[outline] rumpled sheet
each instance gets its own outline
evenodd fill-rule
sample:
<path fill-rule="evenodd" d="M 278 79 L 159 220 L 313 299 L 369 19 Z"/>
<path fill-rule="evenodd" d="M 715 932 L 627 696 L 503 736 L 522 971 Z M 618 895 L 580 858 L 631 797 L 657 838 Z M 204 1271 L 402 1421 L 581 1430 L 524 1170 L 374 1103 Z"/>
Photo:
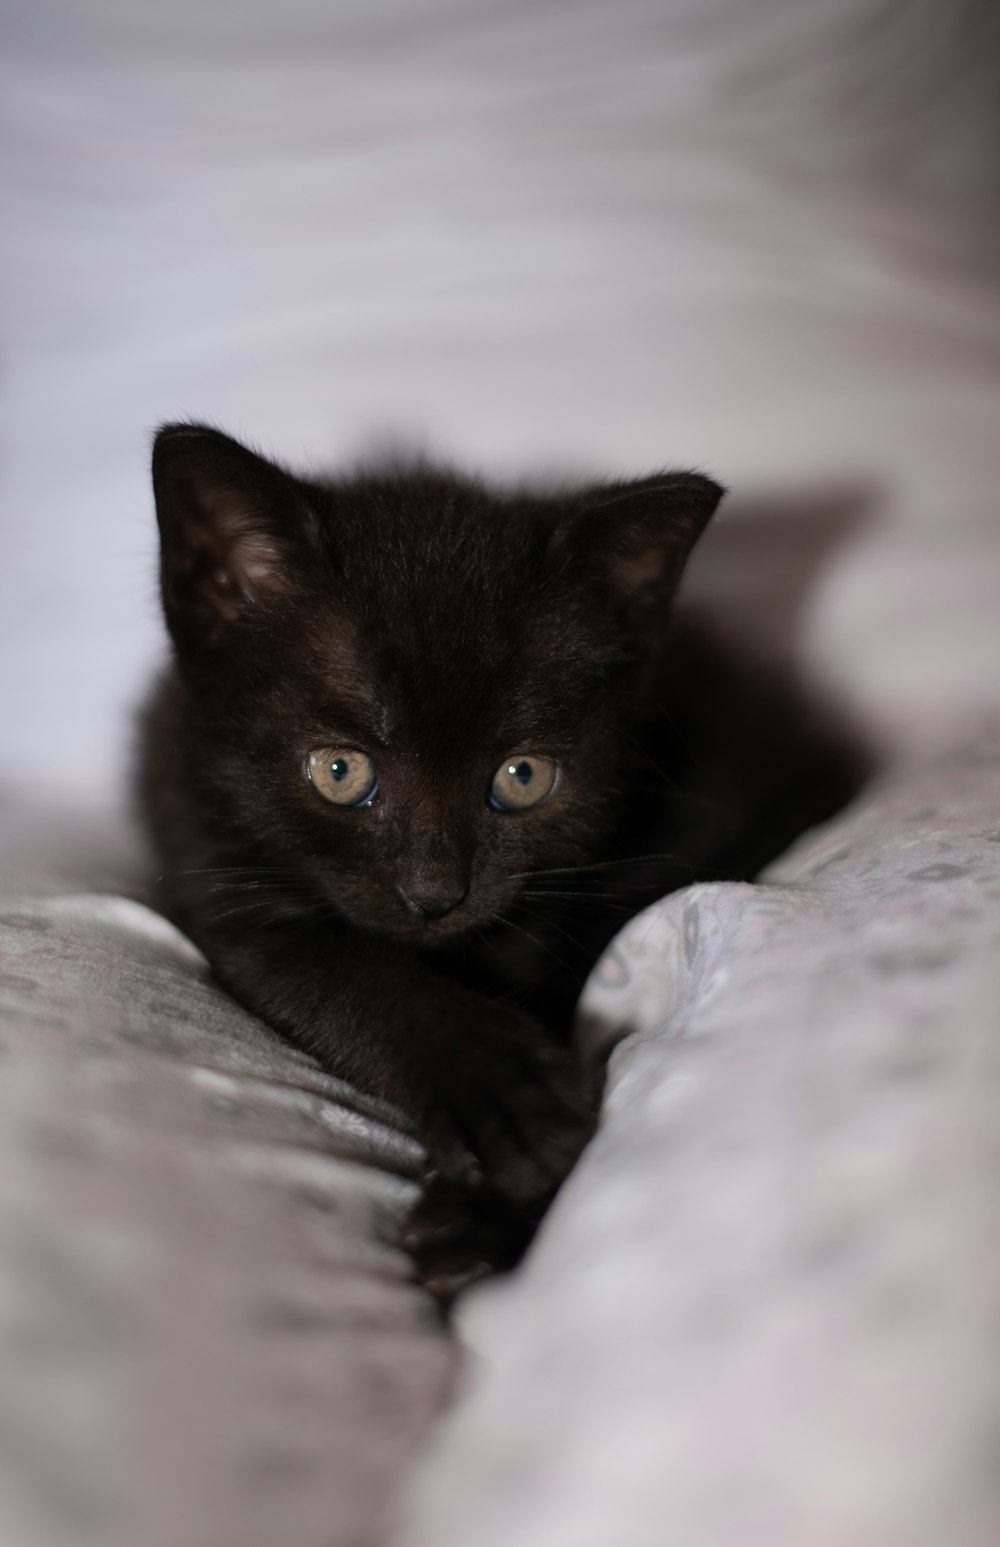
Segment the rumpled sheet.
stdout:
<path fill-rule="evenodd" d="M 24 840 L 7 831 L 0 923 L 0 1538 L 5 1547 L 356 1547 L 372 1542 L 400 1472 L 448 1393 L 453 1353 L 397 1242 L 422 1155 L 391 1110 L 363 1100 L 241 1010 L 213 986 L 200 954 L 168 924 L 129 896 L 68 889 L 70 878 L 46 868 L 32 880 L 23 870 Z M 37 826 L 28 847 L 44 848 Z"/>
<path fill-rule="evenodd" d="M 806 838 L 756 885 L 699 885 L 669 897 L 629 923 L 597 968 L 582 1002 L 581 1033 L 593 1047 L 617 1038 L 601 1130 L 558 1200 L 519 1279 L 482 1290 L 466 1303 L 466 1394 L 446 1422 L 410 1496 L 397 1547 L 883 1547 L 994 1547 L 1000 1528 L 998 1317 L 1000 1310 L 1000 713 L 940 750 L 903 763 L 830 826 Z"/>

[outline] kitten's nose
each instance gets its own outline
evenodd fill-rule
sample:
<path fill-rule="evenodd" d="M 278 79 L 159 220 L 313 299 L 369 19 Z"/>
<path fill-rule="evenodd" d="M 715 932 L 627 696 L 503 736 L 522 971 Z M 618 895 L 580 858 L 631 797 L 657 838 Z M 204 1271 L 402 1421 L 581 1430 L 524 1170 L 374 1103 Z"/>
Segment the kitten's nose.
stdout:
<path fill-rule="evenodd" d="M 455 910 L 465 899 L 468 894 L 468 888 L 458 891 L 452 886 L 446 887 L 429 883 L 424 885 L 413 883 L 407 891 L 399 890 L 399 896 L 408 910 L 427 919 L 438 919 Z"/>

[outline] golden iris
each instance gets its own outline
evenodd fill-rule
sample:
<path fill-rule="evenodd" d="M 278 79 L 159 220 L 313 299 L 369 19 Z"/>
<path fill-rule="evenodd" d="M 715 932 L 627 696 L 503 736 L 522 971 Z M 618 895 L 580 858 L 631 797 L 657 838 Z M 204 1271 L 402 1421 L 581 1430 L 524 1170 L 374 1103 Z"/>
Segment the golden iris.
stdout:
<path fill-rule="evenodd" d="M 313 785 L 326 800 L 343 807 L 358 807 L 370 805 L 378 792 L 378 781 L 374 763 L 367 754 L 356 749 L 335 747 L 315 749 L 308 757 L 308 774 Z"/>
<path fill-rule="evenodd" d="M 516 753 L 506 759 L 496 772 L 491 783 L 489 801 L 495 809 L 511 812 L 519 812 L 538 806 L 552 791 L 556 782 L 558 766 L 553 759 L 535 754 Z"/>

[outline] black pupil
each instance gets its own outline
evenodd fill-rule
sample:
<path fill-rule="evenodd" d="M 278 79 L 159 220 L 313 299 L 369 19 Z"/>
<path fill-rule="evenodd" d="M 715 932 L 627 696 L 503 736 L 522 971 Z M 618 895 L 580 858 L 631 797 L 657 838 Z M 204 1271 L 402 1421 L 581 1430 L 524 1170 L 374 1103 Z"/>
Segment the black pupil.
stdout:
<path fill-rule="evenodd" d="M 330 766 L 330 771 L 334 780 L 338 782 L 342 781 L 347 775 L 349 770 L 349 766 L 346 759 L 340 758 L 333 761 Z"/>
<path fill-rule="evenodd" d="M 527 784 L 533 778 L 533 769 L 528 761 L 523 761 L 511 769 L 514 777 L 522 784 Z"/>

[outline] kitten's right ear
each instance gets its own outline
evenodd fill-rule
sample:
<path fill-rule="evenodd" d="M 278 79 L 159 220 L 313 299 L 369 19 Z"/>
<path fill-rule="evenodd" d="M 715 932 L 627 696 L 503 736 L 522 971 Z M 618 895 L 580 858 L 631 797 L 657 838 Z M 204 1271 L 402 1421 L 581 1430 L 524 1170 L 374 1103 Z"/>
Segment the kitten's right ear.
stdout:
<path fill-rule="evenodd" d="M 177 643 L 210 644 L 239 616 L 265 600 L 301 589 L 303 562 L 316 551 L 315 525 L 300 485 L 280 468 L 224 434 L 202 425 L 164 425 L 154 439 L 152 473 L 161 544 L 161 583 L 167 623 Z"/>
<path fill-rule="evenodd" d="M 549 552 L 563 564 L 571 564 L 610 596 L 630 630 L 640 637 L 658 629 L 693 548 L 726 491 L 712 479 L 698 472 L 672 471 L 633 481 L 609 484 L 581 494 L 578 504 L 555 529 Z"/>

